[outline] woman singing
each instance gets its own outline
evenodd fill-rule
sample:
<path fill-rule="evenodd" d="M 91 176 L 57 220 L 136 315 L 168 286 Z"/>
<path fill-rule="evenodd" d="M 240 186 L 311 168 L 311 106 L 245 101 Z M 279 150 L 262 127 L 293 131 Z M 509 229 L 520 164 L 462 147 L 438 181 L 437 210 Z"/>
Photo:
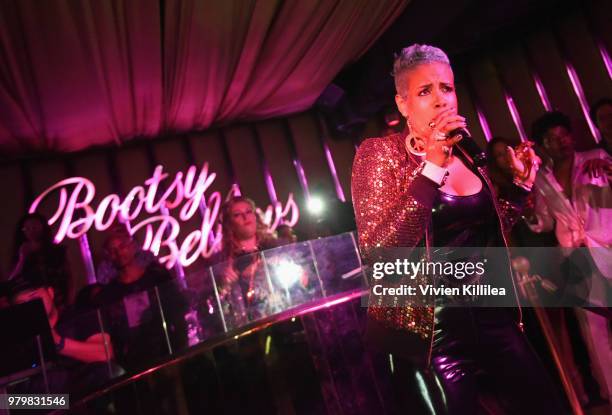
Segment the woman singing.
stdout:
<path fill-rule="evenodd" d="M 518 218 L 522 201 L 531 189 L 539 161 L 528 144 L 508 151 L 514 173 L 513 188 L 496 196 L 483 167 L 476 165 L 473 158 L 456 145 L 462 138 L 460 131 L 467 132 L 465 118 L 459 114 L 452 70 L 447 55 L 437 47 L 414 45 L 403 50 L 394 62 L 397 107 L 408 123 L 404 133 L 366 140 L 359 148 L 353 165 L 352 190 L 361 252 L 367 262 L 372 262 L 377 248 L 407 247 L 506 247 L 504 235 Z M 368 311 L 367 341 L 375 347 L 391 355 L 397 399 L 403 413 L 477 414 L 482 412 L 482 390 L 497 398 L 494 402 L 503 413 L 524 414 L 565 413 L 555 396 L 554 388 L 522 333 L 521 313 L 510 269 L 506 266 L 501 276 L 515 307 L 500 308 L 471 306 L 451 307 L 436 298 L 432 307 L 405 306 L 392 307 L 370 300 Z"/>

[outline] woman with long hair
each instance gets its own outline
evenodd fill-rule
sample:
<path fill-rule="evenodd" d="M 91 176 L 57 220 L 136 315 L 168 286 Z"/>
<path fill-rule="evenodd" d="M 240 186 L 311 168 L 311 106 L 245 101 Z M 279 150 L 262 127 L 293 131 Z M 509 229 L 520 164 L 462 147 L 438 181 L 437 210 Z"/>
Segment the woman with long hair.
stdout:
<path fill-rule="evenodd" d="M 277 245 L 275 236 L 263 222 L 256 210 L 256 206 L 252 199 L 242 196 L 235 196 L 224 203 L 221 208 L 222 239 L 221 260 L 233 259 L 242 255 L 270 248 Z"/>
<path fill-rule="evenodd" d="M 263 222 L 256 210 L 255 204 L 251 199 L 241 196 L 237 196 L 226 201 L 221 208 L 222 240 L 222 248 L 219 253 L 212 258 L 210 262 L 217 265 L 212 268 L 219 278 L 220 288 L 219 292 L 227 321 L 229 325 L 241 325 L 253 320 L 263 317 L 275 311 L 278 305 L 271 296 L 273 292 L 267 279 L 262 258 L 257 252 L 280 245 L 277 238 Z"/>
<path fill-rule="evenodd" d="M 509 140 L 503 137 L 496 136 L 492 138 L 487 144 L 486 150 L 487 160 L 487 166 L 488 172 L 497 194 L 505 189 L 512 188 L 513 174 L 507 149 L 511 144 Z"/>

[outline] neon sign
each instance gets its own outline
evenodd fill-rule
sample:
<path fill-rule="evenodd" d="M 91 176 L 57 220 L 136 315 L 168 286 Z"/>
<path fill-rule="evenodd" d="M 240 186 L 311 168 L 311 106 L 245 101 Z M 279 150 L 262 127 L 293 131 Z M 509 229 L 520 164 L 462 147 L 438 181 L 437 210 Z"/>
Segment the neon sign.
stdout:
<path fill-rule="evenodd" d="M 67 237 L 72 239 L 79 238 L 93 227 L 100 232 L 106 230 L 117 220 L 125 223 L 131 235 L 144 231 L 143 249 L 153 252 L 167 268 L 172 268 L 178 261 L 184 268 L 190 265 L 199 257 L 208 257 L 216 251 L 221 241 L 221 224 L 216 222 L 222 201 L 220 192 L 213 192 L 207 197 L 206 193 L 216 177 L 216 173 L 209 173 L 206 162 L 198 172 L 197 166 L 191 166 L 185 174 L 178 172 L 164 190 L 160 190 L 160 184 L 170 175 L 163 172 L 163 166 L 157 166 L 152 176 L 145 181 L 143 185 L 133 187 L 122 200 L 118 194 L 110 194 L 104 197 L 96 207 L 92 206 L 96 191 L 94 184 L 88 179 L 81 177 L 68 178 L 58 182 L 47 189 L 36 198 L 30 207 L 29 212 L 34 213 L 43 200 L 53 193 L 59 192 L 59 203 L 55 212 L 48 221 L 49 225 L 59 223 L 54 239 L 58 243 Z M 284 207 L 278 200 L 263 211 L 259 210 L 265 224 L 273 230 L 282 222 L 294 227 L 299 217 L 298 207 L 290 193 Z M 189 233 L 179 243 L 180 223 L 191 219 L 200 207 L 202 222 L 200 228 Z M 152 216 L 134 224 L 133 222 L 144 210 Z M 168 212 L 179 208 L 178 215 L 179 221 Z M 166 248 L 167 254 L 160 256 L 161 248 Z"/>

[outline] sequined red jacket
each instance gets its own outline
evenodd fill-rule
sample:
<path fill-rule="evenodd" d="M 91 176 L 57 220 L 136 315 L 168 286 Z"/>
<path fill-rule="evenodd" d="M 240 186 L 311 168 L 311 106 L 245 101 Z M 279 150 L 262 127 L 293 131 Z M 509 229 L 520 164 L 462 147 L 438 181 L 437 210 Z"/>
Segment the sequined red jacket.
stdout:
<path fill-rule="evenodd" d="M 437 185 L 417 172 L 421 161 L 406 151 L 403 135 L 399 133 L 384 137 L 367 139 L 360 145 L 353 163 L 351 187 L 361 254 L 366 264 L 371 261 L 370 256 L 375 248 L 426 246 L 425 239 L 432 240 L 432 232 L 429 228 L 433 203 L 438 192 Z M 434 326 L 434 307 L 419 307 L 408 305 L 401 307 L 384 306 L 371 298 L 368 309 L 367 340 L 391 353 L 395 353 L 412 358 L 421 363 L 428 363 L 430 357 Z M 495 207 L 500 220 L 500 233 L 506 235 L 519 216 L 526 193 L 518 191 L 509 198 L 497 198 Z M 478 168 L 479 172 L 493 194 L 493 187 L 484 168 Z"/>

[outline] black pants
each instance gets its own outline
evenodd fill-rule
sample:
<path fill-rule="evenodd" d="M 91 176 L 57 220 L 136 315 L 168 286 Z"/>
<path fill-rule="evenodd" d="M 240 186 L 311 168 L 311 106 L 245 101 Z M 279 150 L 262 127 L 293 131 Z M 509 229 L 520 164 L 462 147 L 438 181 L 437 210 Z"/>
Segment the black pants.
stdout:
<path fill-rule="evenodd" d="M 514 322 L 512 314 L 515 310 L 483 308 L 436 307 L 436 327 L 430 368 L 418 370 L 408 362 L 397 357 L 393 358 L 392 388 L 395 396 L 395 404 L 389 409 L 392 413 L 415 414 L 444 414 L 455 415 L 487 413 L 487 407 L 497 413 L 501 410 L 506 414 L 562 414 L 570 412 L 561 404 L 557 391 L 531 347 Z"/>

